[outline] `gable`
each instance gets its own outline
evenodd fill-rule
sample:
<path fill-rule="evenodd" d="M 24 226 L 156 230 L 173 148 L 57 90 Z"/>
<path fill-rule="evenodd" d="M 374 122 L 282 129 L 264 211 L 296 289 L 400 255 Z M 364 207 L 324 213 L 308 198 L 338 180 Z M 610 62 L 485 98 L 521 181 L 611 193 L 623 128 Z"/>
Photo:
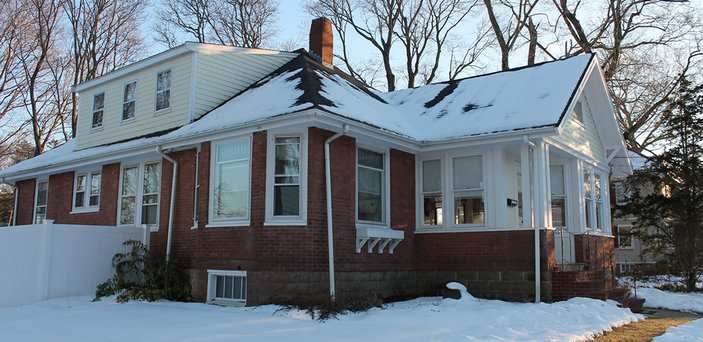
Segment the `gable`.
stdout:
<path fill-rule="evenodd" d="M 582 122 L 578 120 L 574 110 L 565 117 L 566 121 L 562 125 L 562 133 L 555 137 L 554 140 L 565 145 L 578 152 L 596 161 L 601 162 L 606 160 L 605 152 L 599 132 L 593 117 L 593 113 L 591 107 L 587 98 L 583 95 L 577 100 L 581 102 L 582 114 Z"/>

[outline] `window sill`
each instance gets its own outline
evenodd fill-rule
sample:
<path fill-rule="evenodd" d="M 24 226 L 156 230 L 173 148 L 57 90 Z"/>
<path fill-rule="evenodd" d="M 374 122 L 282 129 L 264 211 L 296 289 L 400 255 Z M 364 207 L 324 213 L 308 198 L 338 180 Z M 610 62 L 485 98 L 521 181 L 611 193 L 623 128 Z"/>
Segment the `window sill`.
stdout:
<path fill-rule="evenodd" d="M 90 133 L 91 131 L 91 133 L 101 131 L 104 129 L 104 126 L 101 126 L 97 127 L 91 127 Z"/>
<path fill-rule="evenodd" d="M 265 226 L 307 226 L 308 224 L 306 220 L 279 220 L 269 219 L 262 224 Z"/>
<path fill-rule="evenodd" d="M 484 226 L 470 227 L 449 227 L 439 226 L 435 228 L 425 227 L 417 228 L 414 233 L 417 234 L 449 233 L 472 232 L 488 232 L 511 231 L 533 231 L 536 229 L 532 227 L 494 228 Z M 552 228 L 540 227 L 539 230 L 555 230 Z"/>
<path fill-rule="evenodd" d="M 156 110 L 153 115 L 156 116 L 158 116 L 170 113 L 172 110 L 172 108 L 170 107 L 162 109 L 159 110 Z"/>
<path fill-rule="evenodd" d="M 68 214 L 76 214 L 89 213 L 93 213 L 101 211 L 99 207 L 96 208 L 82 209 L 74 209 Z"/>
<path fill-rule="evenodd" d="M 217 222 L 209 223 L 205 225 L 205 228 L 216 228 L 237 227 L 241 227 L 250 226 L 250 221 L 248 220 L 246 221 L 229 221 Z"/>
<path fill-rule="evenodd" d="M 134 118 L 125 119 L 121 120 L 121 125 L 128 124 L 136 121 L 136 118 L 132 117 Z"/>

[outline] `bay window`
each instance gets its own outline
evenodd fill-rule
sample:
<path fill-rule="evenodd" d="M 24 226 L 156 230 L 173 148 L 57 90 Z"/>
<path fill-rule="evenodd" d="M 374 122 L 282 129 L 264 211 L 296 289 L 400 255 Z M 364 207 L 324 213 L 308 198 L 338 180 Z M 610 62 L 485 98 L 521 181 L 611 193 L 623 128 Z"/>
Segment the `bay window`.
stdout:
<path fill-rule="evenodd" d="M 210 214 L 211 223 L 219 221 L 224 222 L 249 220 L 250 170 L 250 138 L 245 138 L 215 144 L 212 169 L 211 192 L 212 196 Z"/>
<path fill-rule="evenodd" d="M 466 157 L 458 157 L 452 159 L 452 186 L 454 202 L 454 218 L 455 224 L 480 224 L 485 223 L 484 198 L 482 156 L 468 156 Z"/>
<path fill-rule="evenodd" d="M 375 223 L 385 223 L 385 205 L 386 201 L 385 178 L 386 173 L 385 166 L 385 158 L 384 154 L 360 148 L 357 151 L 357 220 Z"/>

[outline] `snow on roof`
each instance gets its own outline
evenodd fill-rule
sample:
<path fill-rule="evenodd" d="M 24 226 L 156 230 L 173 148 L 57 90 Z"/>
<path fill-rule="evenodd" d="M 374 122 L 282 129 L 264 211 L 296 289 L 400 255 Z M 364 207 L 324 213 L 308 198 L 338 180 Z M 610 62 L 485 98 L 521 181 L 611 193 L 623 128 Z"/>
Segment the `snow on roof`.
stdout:
<path fill-rule="evenodd" d="M 76 151 L 74 139 L 39 156 L 0 171 L 0 178 L 30 170 L 147 146 L 236 127 L 311 108 L 316 108 L 420 142 L 438 141 L 558 125 L 593 57 L 588 54 L 528 67 L 387 93 L 372 90 L 337 69 L 327 68 L 301 52 L 299 56 L 196 121 L 162 135 Z"/>

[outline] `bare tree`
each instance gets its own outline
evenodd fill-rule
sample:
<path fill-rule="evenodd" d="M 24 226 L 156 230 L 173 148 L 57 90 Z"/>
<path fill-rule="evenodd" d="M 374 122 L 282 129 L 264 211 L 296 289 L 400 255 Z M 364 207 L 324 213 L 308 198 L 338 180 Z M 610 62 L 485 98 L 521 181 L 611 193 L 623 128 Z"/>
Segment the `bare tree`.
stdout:
<path fill-rule="evenodd" d="M 216 41 L 222 44 L 253 48 L 259 48 L 266 41 L 276 34 L 275 25 L 278 10 L 275 2 L 268 0 L 223 0 L 214 2 L 213 15 L 209 22 L 212 29 L 212 34 L 216 39 Z"/>
<path fill-rule="evenodd" d="M 672 93 L 679 87 L 680 81 L 696 69 L 700 54 L 697 38 L 703 30 L 703 26 L 693 15 L 691 4 L 681 1 L 639 0 L 616 0 L 593 3 L 563 0 L 552 0 L 560 18 L 554 29 L 557 35 L 564 43 L 562 56 L 569 56 L 581 53 L 596 53 L 601 61 L 603 70 L 627 144 L 629 149 L 642 155 L 652 154 L 646 151 L 666 138 L 666 133 L 659 129 L 666 118 L 663 109 Z M 591 20 L 581 20 L 587 17 Z"/>
<path fill-rule="evenodd" d="M 310 12 L 314 15 L 334 18 L 333 23 L 340 36 L 346 37 L 346 31 L 349 27 L 358 35 L 373 46 L 380 53 L 383 67 L 385 72 L 386 83 L 388 91 L 396 90 L 396 77 L 391 62 L 391 51 L 396 37 L 394 31 L 398 22 L 401 18 L 403 1 L 399 0 L 312 0 L 307 6 Z M 341 58 L 347 58 L 347 54 L 345 50 Z M 350 65 L 349 60 L 345 59 L 345 64 Z M 346 41 L 343 45 L 346 49 Z M 339 32 L 340 28 L 345 31 Z"/>
<path fill-rule="evenodd" d="M 32 139 L 35 149 L 33 154 L 38 155 L 42 153 L 58 128 L 63 120 L 52 96 L 53 87 L 52 80 L 56 71 L 51 69 L 60 65 L 56 48 L 56 40 L 59 35 L 58 26 L 62 4 L 61 0 L 29 0 L 24 4 L 30 11 L 30 18 L 29 23 L 23 30 L 24 39 L 28 42 L 18 50 L 17 56 L 22 69 L 22 76 L 27 85 L 26 91 L 22 95 L 23 105 L 29 117 L 28 121 L 32 131 Z"/>
<path fill-rule="evenodd" d="M 68 0 L 63 5 L 63 9 L 70 24 L 72 40 L 71 53 L 72 80 L 73 84 L 77 84 L 114 70 L 138 59 L 144 51 L 143 40 L 139 31 L 140 24 L 142 20 L 142 14 L 146 6 L 145 0 Z M 74 92 L 71 96 L 71 108 L 70 127 L 74 138 L 77 130 L 77 97 Z"/>
<path fill-rule="evenodd" d="M 276 2 L 272 0 L 196 0 L 192 1 L 180 0 L 165 0 L 161 8 L 158 12 L 158 21 L 154 27 L 157 34 L 157 40 L 171 47 L 175 46 L 179 40 L 176 35 L 183 33 L 194 38 L 200 43 L 213 42 L 229 45 L 254 48 L 260 47 L 276 34 L 275 23 L 278 11 Z"/>
<path fill-rule="evenodd" d="M 501 70 L 509 70 L 509 58 L 512 51 L 514 50 L 516 42 L 522 37 L 522 30 L 531 23 L 530 18 L 532 12 L 539 0 L 520 0 L 516 2 L 511 0 L 499 0 L 501 6 L 507 8 L 510 12 L 509 19 L 502 23 L 500 21 L 491 0 L 484 0 L 485 7 L 501 52 Z M 530 42 L 534 41 L 536 47 L 536 27 L 532 27 L 530 33 Z"/>
<path fill-rule="evenodd" d="M 25 38 L 22 34 L 22 29 L 28 25 L 29 16 L 29 12 L 28 8 L 17 1 L 4 1 L 0 3 L 0 120 L 9 112 L 18 108 L 23 104 L 20 100 L 20 95 L 25 89 L 25 85 L 24 80 L 21 76 L 21 63 L 17 57 L 17 53 L 21 46 L 26 43 Z"/>

